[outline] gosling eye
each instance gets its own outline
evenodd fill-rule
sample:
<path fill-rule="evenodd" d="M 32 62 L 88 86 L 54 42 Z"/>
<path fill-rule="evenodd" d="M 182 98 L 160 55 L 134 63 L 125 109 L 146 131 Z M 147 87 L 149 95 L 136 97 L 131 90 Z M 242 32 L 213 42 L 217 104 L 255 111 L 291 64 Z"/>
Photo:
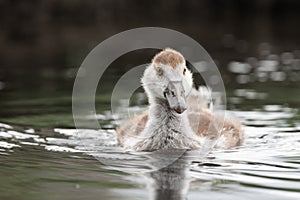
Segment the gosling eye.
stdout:
<path fill-rule="evenodd" d="M 184 68 L 183 73 L 184 76 L 186 73 L 186 68 Z"/>
<path fill-rule="evenodd" d="M 166 95 L 170 92 L 168 88 L 166 88 L 163 93 L 163 94 L 166 99 Z"/>
<path fill-rule="evenodd" d="M 175 94 L 175 93 L 172 89 L 171 93 L 174 98 Z"/>

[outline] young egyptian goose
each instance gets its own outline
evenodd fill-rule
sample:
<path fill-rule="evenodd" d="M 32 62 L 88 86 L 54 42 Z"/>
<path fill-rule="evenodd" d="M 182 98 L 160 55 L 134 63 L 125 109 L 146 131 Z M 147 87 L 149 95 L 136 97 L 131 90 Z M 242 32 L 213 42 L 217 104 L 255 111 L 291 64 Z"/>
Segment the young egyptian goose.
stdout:
<path fill-rule="evenodd" d="M 211 113 L 207 106 L 207 102 L 201 91 L 193 88 L 193 80 L 191 71 L 186 66 L 185 58 L 178 52 L 172 49 L 167 48 L 156 55 L 153 59 L 151 64 L 147 67 L 141 80 L 144 89 L 148 97 L 149 109 L 143 113 L 134 117 L 126 123 L 117 129 L 118 143 L 125 148 L 140 151 L 152 151 L 162 149 L 199 149 L 203 144 L 204 138 L 215 139 L 222 137 L 220 146 L 230 147 L 240 145 L 242 138 L 241 126 L 238 122 L 225 119 L 222 130 L 220 134 L 211 122 L 213 119 L 218 120 L 218 118 Z"/>

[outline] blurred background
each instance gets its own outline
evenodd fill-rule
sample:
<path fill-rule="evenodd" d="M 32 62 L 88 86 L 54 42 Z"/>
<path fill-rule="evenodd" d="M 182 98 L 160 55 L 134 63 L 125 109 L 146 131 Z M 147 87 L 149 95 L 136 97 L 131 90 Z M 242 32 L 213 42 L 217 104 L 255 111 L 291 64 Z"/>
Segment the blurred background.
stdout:
<path fill-rule="evenodd" d="M 263 89 L 268 92 L 277 92 L 283 104 L 282 98 L 292 98 L 289 103 L 298 106 L 299 93 L 295 92 L 289 97 L 280 95 L 287 88 L 299 88 L 300 76 L 300 29 L 299 25 L 300 17 L 300 2 L 296 0 L 207 0 L 200 1 L 194 0 L 141 1 L 135 0 L 124 1 L 110 0 L 43 0 L 20 1 L 16 0 L 1 0 L 0 6 L 0 121 L 15 124 L 55 127 L 73 127 L 71 112 L 71 98 L 73 82 L 80 64 L 90 51 L 102 41 L 115 34 L 133 28 L 151 26 L 170 28 L 181 32 L 197 40 L 208 52 L 215 61 L 221 72 L 230 96 L 230 89 L 246 88 L 251 89 Z M 133 52 L 122 56 L 111 65 L 105 77 L 107 84 L 99 88 L 98 103 L 98 109 L 104 110 L 109 108 L 109 96 L 115 81 L 130 68 L 136 65 L 149 62 L 157 50 L 146 49 Z M 228 107 L 233 109 L 235 104 Z M 276 90 L 282 86 L 283 90 Z"/>
<path fill-rule="evenodd" d="M 0 199 L 17 200 L 64 199 L 68 200 L 85 199 L 146 199 L 151 196 L 167 200 L 171 194 L 189 190 L 187 195 L 182 195 L 182 199 L 253 199 L 253 195 L 258 199 L 299 199 L 300 187 L 300 67 L 300 0 L 294 0 L 143 0 L 0 0 Z M 120 114 L 112 115 L 110 107 L 112 90 L 117 80 L 131 68 L 149 62 L 158 50 L 152 49 L 137 50 L 123 55 L 112 63 L 105 72 L 97 89 L 96 100 L 97 118 L 101 124 L 102 130 L 75 130 L 72 115 L 72 90 L 77 71 L 84 59 L 94 47 L 111 36 L 129 29 L 149 26 L 169 28 L 179 31 L 193 38 L 204 47 L 214 60 L 220 71 L 226 87 L 227 103 L 227 114 L 240 120 L 245 130 L 245 141 L 242 146 L 228 150 L 215 150 L 204 162 L 195 153 L 189 158 L 193 161 L 186 171 L 191 178 L 179 175 L 185 169 L 180 164 L 179 169 L 171 168 L 171 181 L 180 179 L 179 183 L 190 182 L 190 186 L 178 187 L 171 184 L 155 184 L 153 177 L 159 182 L 159 178 L 164 179 L 165 172 L 148 177 L 127 173 L 128 168 L 135 173 L 149 168 L 149 156 L 142 154 L 125 152 L 116 145 L 115 127 L 124 119 Z M 137 93 L 132 99 L 134 107 L 129 107 L 134 111 L 144 110 L 147 99 L 142 93 Z M 105 159 L 115 161 L 116 168 L 99 163 Z M 200 74 L 194 73 L 196 84 L 202 83 Z M 90 153 L 99 152 L 98 162 Z"/>

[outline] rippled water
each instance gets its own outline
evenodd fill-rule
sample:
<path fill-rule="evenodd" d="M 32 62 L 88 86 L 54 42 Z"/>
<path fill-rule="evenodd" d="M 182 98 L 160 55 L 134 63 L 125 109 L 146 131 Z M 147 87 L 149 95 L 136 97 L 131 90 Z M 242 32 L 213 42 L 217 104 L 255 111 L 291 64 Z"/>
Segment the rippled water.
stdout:
<path fill-rule="evenodd" d="M 199 159 L 199 152 L 188 152 L 178 159 L 172 164 L 156 171 L 149 171 L 153 165 L 153 158 L 151 153 L 129 153 L 116 146 L 115 131 L 109 127 L 103 130 L 78 130 L 66 128 L 45 128 L 0 124 L 0 155 L 1 165 L 0 169 L 1 179 L 0 196 L 12 199 L 39 199 L 43 197 L 66 199 L 80 199 L 84 198 L 103 199 L 141 199 L 147 198 L 166 199 L 170 198 L 179 199 L 186 197 L 190 199 L 253 199 L 253 195 L 260 199 L 299 199 L 300 195 L 300 132 L 299 111 L 294 103 L 298 96 L 291 97 L 290 101 L 293 106 L 289 106 L 289 102 L 281 103 L 276 99 L 277 92 L 263 92 L 252 89 L 234 89 L 229 94 L 229 115 L 238 118 L 243 122 L 245 131 L 245 140 L 242 146 L 226 150 L 213 150 L 205 160 Z M 108 124 L 113 124 L 112 116 L 104 111 L 98 116 Z M 171 156 L 169 154 L 160 156 L 161 160 Z M 282 88 L 279 94 L 288 94 Z M 264 104 L 260 102 L 272 102 L 277 104 Z M 289 92 L 298 92 L 291 88 Z"/>
<path fill-rule="evenodd" d="M 251 199 L 300 199 L 300 127 L 299 56 L 287 52 L 280 55 L 270 55 L 260 60 L 250 57 L 244 62 L 231 61 L 228 65 L 229 72 L 223 74 L 227 87 L 228 116 L 240 119 L 244 126 L 245 138 L 242 146 L 225 150 L 215 149 L 205 158 L 201 160 L 199 151 L 179 152 L 183 155 L 177 159 L 178 152 L 164 152 L 160 154 L 145 152 L 126 152 L 116 145 L 116 137 L 114 129 L 122 120 L 122 116 L 113 116 L 109 110 L 110 102 L 110 96 L 105 93 L 98 94 L 96 98 L 97 116 L 103 128 L 102 130 L 74 129 L 70 107 L 71 103 L 70 95 L 56 93 L 48 98 L 26 98 L 31 89 L 19 91 L 12 95 L 8 93 L 0 102 L 1 111 L 0 122 L 0 197 L 4 199 L 137 199 Z M 132 107 L 133 111 L 144 109 L 144 95 L 137 95 L 140 103 Z M 170 159 L 174 162 L 168 166 Z M 69 80 L 68 84 L 73 85 Z"/>

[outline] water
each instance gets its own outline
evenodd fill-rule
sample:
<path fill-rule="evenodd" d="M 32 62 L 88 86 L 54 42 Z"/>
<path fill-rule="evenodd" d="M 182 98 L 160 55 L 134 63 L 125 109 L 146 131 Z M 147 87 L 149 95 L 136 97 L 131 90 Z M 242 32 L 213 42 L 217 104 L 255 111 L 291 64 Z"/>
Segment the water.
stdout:
<path fill-rule="evenodd" d="M 292 122 L 299 115 L 297 109 L 275 105 L 265 105 L 260 109 L 250 111 L 234 110 L 229 113 L 243 120 L 245 127 L 245 142 L 241 147 L 225 150 L 214 150 L 205 160 L 200 160 L 197 152 L 188 153 L 167 168 L 149 173 L 134 173 L 145 169 L 149 163 L 145 157 L 145 153 L 125 153 L 119 148 L 115 146 L 114 131 L 109 129 L 101 131 L 84 130 L 78 131 L 71 129 L 35 129 L 1 124 L 0 141 L 1 169 L 1 197 L 13 199 L 39 199 L 46 196 L 50 198 L 69 199 L 95 198 L 104 199 L 141 199 L 149 196 L 163 198 L 166 194 L 176 199 L 186 196 L 190 199 L 205 199 L 212 198 L 233 199 L 242 197 L 242 199 L 252 199 L 254 193 L 258 198 L 269 199 L 299 199 L 300 185 L 300 127 L 297 121 Z M 105 159 L 117 159 L 117 167 L 103 165 L 91 155 L 95 151 L 87 151 L 86 147 L 82 145 L 82 140 L 89 140 L 92 148 L 102 151 L 97 154 L 105 164 Z M 162 185 L 168 188 L 161 189 Z"/>
<path fill-rule="evenodd" d="M 0 199 L 16 200 L 53 199 L 204 199 L 300 199 L 300 91 L 300 56 L 299 1 L 156 1 L 143 2 L 131 1 L 58 1 L 1 1 L 0 62 Z M 189 35 L 201 44 L 215 60 L 221 72 L 227 91 L 227 114 L 241 120 L 245 130 L 245 140 L 242 146 L 226 150 L 215 149 L 204 159 L 199 158 L 200 152 L 188 152 L 175 161 L 171 166 L 158 170 L 152 170 L 164 165 L 173 154 L 161 155 L 146 153 L 129 153 L 116 146 L 115 127 L 121 122 L 122 116 L 113 116 L 110 111 L 110 95 L 115 84 L 122 74 L 134 66 L 149 62 L 155 51 L 149 49 L 130 52 L 113 62 L 102 78 L 101 85 L 97 91 L 96 101 L 97 117 L 104 130 L 75 130 L 72 115 L 72 88 L 78 67 L 90 50 L 108 37 L 125 30 L 145 26 L 159 26 L 173 29 Z M 133 112 L 145 108 L 145 97 L 139 93 L 132 107 Z M 197 85 L 203 83 L 199 74 L 194 74 Z"/>
<path fill-rule="evenodd" d="M 200 159 L 197 151 L 185 153 L 173 163 L 165 168 L 152 170 L 164 166 L 163 162 L 170 158 L 171 154 L 156 156 L 150 153 L 124 152 L 121 148 L 116 146 L 116 138 L 114 128 L 121 122 L 109 113 L 109 95 L 101 93 L 97 95 L 97 116 L 104 130 L 73 129 L 70 107 L 71 99 L 67 92 L 55 91 L 44 98 L 32 98 L 33 94 L 26 98 L 30 89 L 11 92 L 7 92 L 6 98 L 1 100 L 0 149 L 0 197 L 4 199 L 138 199 L 216 199 L 253 199 L 254 194 L 256 199 L 300 199 L 300 140 L 299 81 L 294 79 L 300 78 L 293 73 L 299 73 L 299 68 L 292 68 L 288 71 L 278 65 L 274 68 L 272 62 L 261 62 L 256 70 L 253 66 L 254 58 L 250 58 L 244 63 L 231 62 L 228 66 L 229 72 L 224 74 L 224 79 L 229 78 L 236 84 L 229 83 L 227 88 L 228 102 L 228 115 L 240 119 L 244 125 L 245 139 L 242 146 L 225 150 L 215 149 L 204 159 Z M 67 78 L 64 82 L 71 85 L 72 81 Z M 131 109 L 141 109 L 145 106 L 136 106 Z M 18 100 L 18 95 L 24 98 Z"/>
<path fill-rule="evenodd" d="M 201 152 L 195 151 L 185 153 L 177 159 L 174 159 L 178 152 L 168 152 L 164 154 L 157 154 L 141 152 L 124 152 L 122 148 L 116 146 L 116 137 L 114 129 L 123 121 L 123 114 L 110 112 L 110 95 L 114 85 L 121 75 L 132 66 L 148 62 L 155 52 L 151 50 L 139 51 L 123 56 L 111 65 L 101 80 L 101 87 L 97 89 L 96 102 L 97 117 L 103 130 L 74 129 L 71 107 L 71 93 L 77 67 L 67 67 L 62 69 L 46 68 L 24 70 L 20 68 L 3 70 L 8 73 L 0 76 L 0 199 L 7 199 L 145 199 L 254 199 L 296 199 L 300 199 L 300 79 L 300 54 L 298 50 L 273 54 L 271 45 L 263 42 L 257 47 L 258 55 L 235 60 L 231 58 L 241 54 L 234 52 L 227 56 L 231 35 L 224 35 L 224 48 L 218 53 L 225 57 L 217 61 L 227 90 L 227 115 L 239 119 L 244 124 L 245 138 L 242 146 L 225 150 L 215 149 L 204 159 L 200 158 Z M 132 112 L 145 109 L 145 97 L 139 89 L 132 100 Z M 194 74 L 197 85 L 203 83 L 199 74 Z M 171 165 L 165 164 L 173 161 Z"/>

